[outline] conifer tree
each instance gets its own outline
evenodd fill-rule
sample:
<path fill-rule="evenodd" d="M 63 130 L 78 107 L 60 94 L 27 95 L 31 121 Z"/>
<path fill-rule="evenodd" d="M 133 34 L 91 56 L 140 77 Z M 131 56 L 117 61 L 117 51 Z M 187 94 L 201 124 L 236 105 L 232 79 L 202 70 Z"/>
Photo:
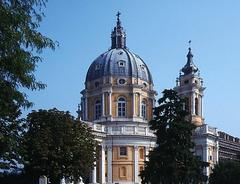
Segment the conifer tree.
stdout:
<path fill-rule="evenodd" d="M 181 184 L 198 183 L 206 179 L 203 174 L 203 168 L 204 164 L 199 157 L 195 156 L 193 152 L 194 148 L 194 143 L 192 140 L 192 133 L 196 127 L 187 119 L 188 112 L 184 110 L 184 100 L 180 98 L 174 90 L 163 90 L 163 97 L 158 100 L 159 106 L 155 107 L 154 112 L 154 118 L 149 122 L 150 126 L 150 129 L 154 131 L 156 136 L 156 146 L 149 154 L 149 161 L 146 161 L 145 168 L 140 175 L 142 179 L 142 183 L 161 184 Z"/>

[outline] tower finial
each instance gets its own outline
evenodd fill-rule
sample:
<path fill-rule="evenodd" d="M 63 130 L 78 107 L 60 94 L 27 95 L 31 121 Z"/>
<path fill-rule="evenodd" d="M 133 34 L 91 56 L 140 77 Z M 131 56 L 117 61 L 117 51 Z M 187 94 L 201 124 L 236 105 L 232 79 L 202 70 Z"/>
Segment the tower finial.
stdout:
<path fill-rule="evenodd" d="M 187 57 L 187 62 L 184 67 L 183 67 L 181 71 L 185 74 L 183 75 L 191 74 L 195 74 L 198 70 L 198 68 L 194 65 L 193 60 L 193 55 L 191 51 L 191 40 L 189 40 L 188 43 L 189 45 Z"/>

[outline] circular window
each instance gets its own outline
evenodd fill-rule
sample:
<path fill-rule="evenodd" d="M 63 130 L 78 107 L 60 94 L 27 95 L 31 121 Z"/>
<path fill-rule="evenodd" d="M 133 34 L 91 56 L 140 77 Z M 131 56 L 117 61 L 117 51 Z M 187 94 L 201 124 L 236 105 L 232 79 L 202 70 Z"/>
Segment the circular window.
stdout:
<path fill-rule="evenodd" d="M 122 85 L 126 83 L 126 80 L 124 79 L 119 79 L 119 84 L 123 84 Z"/>

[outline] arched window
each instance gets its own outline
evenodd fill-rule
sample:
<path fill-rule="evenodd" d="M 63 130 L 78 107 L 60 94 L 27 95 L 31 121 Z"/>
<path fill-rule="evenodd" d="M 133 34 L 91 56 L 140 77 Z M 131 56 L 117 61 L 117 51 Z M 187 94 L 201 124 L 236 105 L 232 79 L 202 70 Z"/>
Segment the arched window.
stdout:
<path fill-rule="evenodd" d="M 118 117 L 125 117 L 126 115 L 126 102 L 125 98 L 121 97 L 118 99 Z"/>
<path fill-rule="evenodd" d="M 100 119 L 102 111 L 102 105 L 100 100 L 97 100 L 95 104 L 95 120 Z"/>
<path fill-rule="evenodd" d="M 143 119 L 146 119 L 147 115 L 146 117 L 146 102 L 144 101 L 142 101 L 141 106 L 141 117 L 142 115 Z"/>
<path fill-rule="evenodd" d="M 198 109 L 199 103 L 198 98 L 195 98 L 195 114 L 198 115 L 199 115 L 199 107 Z"/>

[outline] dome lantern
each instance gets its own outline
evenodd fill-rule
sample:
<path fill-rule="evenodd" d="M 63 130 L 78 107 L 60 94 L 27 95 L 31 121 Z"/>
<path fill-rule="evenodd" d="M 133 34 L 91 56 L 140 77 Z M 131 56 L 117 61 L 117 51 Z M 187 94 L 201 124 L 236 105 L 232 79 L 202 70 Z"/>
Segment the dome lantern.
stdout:
<path fill-rule="evenodd" d="M 115 26 L 113 32 L 112 30 L 111 38 L 112 42 L 111 49 L 126 48 L 126 34 L 121 25 L 120 17 L 121 13 L 119 11 L 116 16 L 117 16 L 117 25 Z"/>

